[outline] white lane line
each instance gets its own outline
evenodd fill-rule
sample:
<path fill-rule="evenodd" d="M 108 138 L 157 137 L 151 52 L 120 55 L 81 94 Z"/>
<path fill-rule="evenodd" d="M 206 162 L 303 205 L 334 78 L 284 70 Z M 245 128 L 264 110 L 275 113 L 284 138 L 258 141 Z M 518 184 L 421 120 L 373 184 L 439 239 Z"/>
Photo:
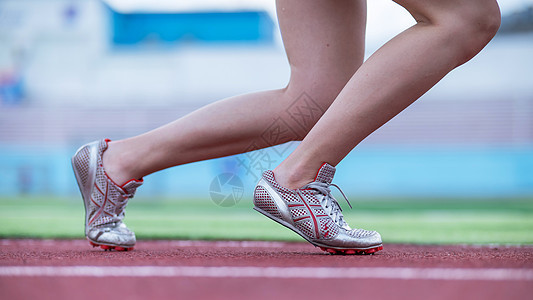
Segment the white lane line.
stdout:
<path fill-rule="evenodd" d="M 91 277 L 200 277 L 223 278 L 279 278 L 336 279 L 391 279 L 414 280 L 470 280 L 493 281 L 533 281 L 533 269 L 504 269 L 492 268 L 478 269 L 456 268 L 405 268 L 399 267 L 395 268 L 381 267 L 372 268 L 362 267 L 339 268 L 321 267 L 235 267 L 229 266 L 223 267 L 179 266 L 118 266 L 114 267 L 108 266 L 1 266 L 0 271 L 0 277 L 59 277 L 68 276 Z"/>

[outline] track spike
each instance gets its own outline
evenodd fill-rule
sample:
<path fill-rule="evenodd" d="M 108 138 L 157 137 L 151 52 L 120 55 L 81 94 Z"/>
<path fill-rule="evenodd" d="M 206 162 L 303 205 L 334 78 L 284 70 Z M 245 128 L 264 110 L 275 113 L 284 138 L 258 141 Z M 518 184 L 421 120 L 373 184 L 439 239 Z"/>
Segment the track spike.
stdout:
<path fill-rule="evenodd" d="M 107 251 L 113 251 L 111 250 L 120 251 L 130 251 L 134 249 L 134 247 L 125 247 L 108 245 L 104 245 L 95 243 L 91 241 L 89 241 L 90 245 L 94 248 L 95 247 L 99 247 L 104 250 Z"/>
<path fill-rule="evenodd" d="M 372 255 L 377 252 L 383 249 L 383 245 L 378 247 L 367 249 L 338 249 L 322 247 L 318 247 L 322 250 L 328 253 L 335 255 Z"/>

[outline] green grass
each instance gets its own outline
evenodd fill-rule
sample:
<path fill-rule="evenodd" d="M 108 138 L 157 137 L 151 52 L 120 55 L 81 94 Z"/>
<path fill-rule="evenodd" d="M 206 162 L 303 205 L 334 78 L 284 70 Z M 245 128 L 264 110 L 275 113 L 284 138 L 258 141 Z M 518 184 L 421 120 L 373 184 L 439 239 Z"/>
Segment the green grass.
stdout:
<path fill-rule="evenodd" d="M 507 244 L 533 244 L 533 199 L 452 200 L 448 199 L 423 201 L 419 200 L 381 199 L 379 201 L 361 200 L 354 203 L 354 209 L 344 208 L 345 218 L 354 226 L 380 231 L 385 243 L 426 243 Z M 302 240 L 297 235 L 252 210 L 251 201 L 242 201 L 236 206 L 228 208 L 218 207 L 208 199 L 188 200 L 167 200 L 149 201 L 145 199 L 135 199 L 128 205 L 126 222 L 137 234 L 138 239 L 227 239 L 250 240 Z M 83 207 L 80 200 L 45 197 L 39 198 L 20 197 L 16 198 L 0 198 L 0 238 L 83 238 Z"/>

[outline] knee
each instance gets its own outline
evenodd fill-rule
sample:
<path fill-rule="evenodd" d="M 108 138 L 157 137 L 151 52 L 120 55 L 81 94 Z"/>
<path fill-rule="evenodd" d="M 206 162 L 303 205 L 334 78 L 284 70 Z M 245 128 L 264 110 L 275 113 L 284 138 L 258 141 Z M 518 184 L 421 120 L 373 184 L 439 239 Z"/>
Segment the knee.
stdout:
<path fill-rule="evenodd" d="M 493 38 L 500 26 L 501 16 L 498 4 L 495 0 L 452 0 L 448 1 L 432 0 L 393 0 L 408 10 L 420 26 L 431 26 L 438 30 L 433 33 L 443 35 L 445 44 L 456 56 L 456 64 L 459 65 L 464 63 L 472 58 Z"/>
<path fill-rule="evenodd" d="M 498 5 L 495 1 L 489 0 L 491 1 L 482 1 L 488 4 L 483 6 L 479 5 L 475 11 L 468 11 L 459 15 L 460 19 L 455 20 L 454 30 L 452 32 L 453 37 L 459 41 L 459 50 L 458 65 L 465 63 L 479 53 L 490 41 L 494 37 L 498 30 L 501 22 L 501 17 Z"/>
<path fill-rule="evenodd" d="M 451 44 L 455 44 L 457 53 L 457 65 L 460 65 L 470 60 L 482 50 L 490 41 L 494 37 L 498 30 L 501 22 L 501 16 L 498 5 L 495 0 L 483 0 L 479 1 L 472 1 L 478 4 L 463 8 L 459 5 L 456 10 L 449 14 L 440 25 L 444 26 Z"/>

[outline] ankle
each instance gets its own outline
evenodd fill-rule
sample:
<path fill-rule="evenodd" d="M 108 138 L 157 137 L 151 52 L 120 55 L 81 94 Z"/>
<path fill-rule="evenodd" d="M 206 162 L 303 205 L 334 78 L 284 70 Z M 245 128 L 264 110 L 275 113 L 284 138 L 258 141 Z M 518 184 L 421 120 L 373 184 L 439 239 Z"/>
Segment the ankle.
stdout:
<path fill-rule="evenodd" d="M 312 168 L 298 167 L 287 167 L 282 163 L 277 167 L 273 170 L 276 181 L 282 186 L 286 188 L 293 189 L 298 189 L 313 181 L 314 181 L 317 170 Z"/>
<path fill-rule="evenodd" d="M 102 155 L 102 161 L 104 169 L 108 177 L 114 182 L 118 185 L 122 185 L 131 179 L 135 178 L 127 168 L 128 164 L 125 160 L 126 160 L 126 156 L 122 153 L 121 153 L 119 145 L 115 142 L 108 142 L 108 147 Z"/>

